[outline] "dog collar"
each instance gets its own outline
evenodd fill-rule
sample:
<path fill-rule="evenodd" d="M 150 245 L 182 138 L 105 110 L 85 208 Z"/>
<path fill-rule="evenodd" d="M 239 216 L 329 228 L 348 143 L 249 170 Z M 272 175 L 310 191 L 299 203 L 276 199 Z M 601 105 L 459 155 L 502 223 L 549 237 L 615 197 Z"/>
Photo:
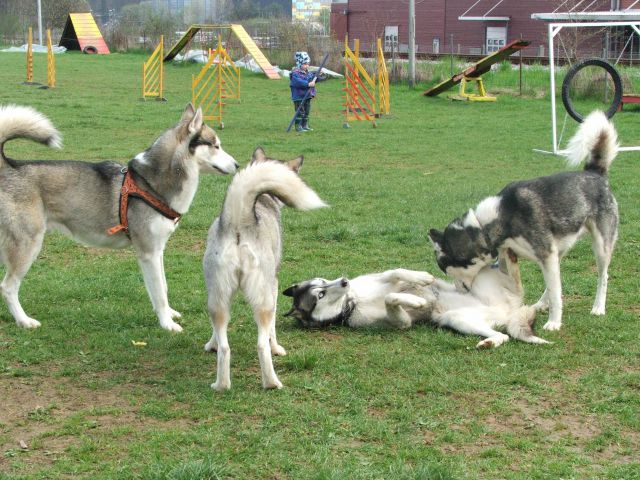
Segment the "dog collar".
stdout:
<path fill-rule="evenodd" d="M 135 181 L 132 174 L 133 170 L 124 166 L 122 170 L 124 174 L 122 186 L 120 193 L 119 216 L 120 220 L 119 224 L 107 230 L 107 235 L 113 235 L 122 231 L 129 237 L 129 227 L 127 214 L 129 197 L 134 197 L 142 200 L 158 212 L 176 223 L 180 220 L 181 215 L 166 204 L 153 195 L 146 191 L 141 189 Z"/>

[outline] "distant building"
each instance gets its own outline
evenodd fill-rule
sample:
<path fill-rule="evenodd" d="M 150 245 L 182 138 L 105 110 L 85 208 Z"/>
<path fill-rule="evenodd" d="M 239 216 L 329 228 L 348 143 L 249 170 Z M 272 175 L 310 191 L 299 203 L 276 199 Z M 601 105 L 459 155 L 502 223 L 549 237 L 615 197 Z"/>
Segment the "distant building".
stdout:
<path fill-rule="evenodd" d="M 292 20 L 297 21 L 320 22 L 322 11 L 324 9 L 330 10 L 331 6 L 331 0 L 292 0 Z"/>
<path fill-rule="evenodd" d="M 559 0 L 415 0 L 415 40 L 417 53 L 431 55 L 454 53 L 458 55 L 486 55 L 500 48 L 510 41 L 522 38 L 531 42 L 530 46 L 523 51 L 524 56 L 543 57 L 547 56 L 547 22 L 530 18 L 532 14 L 562 11 L 561 4 L 567 9 L 567 3 Z M 331 34 L 341 41 L 347 33 L 350 39 L 359 39 L 362 51 L 372 51 L 377 38 L 382 38 L 387 51 L 406 53 L 408 49 L 408 0 L 334 0 L 331 10 Z M 590 12 L 623 10 L 630 7 L 640 8 L 640 3 L 633 0 L 592 0 L 584 2 L 570 2 L 573 6 L 583 4 Z M 602 54 L 603 46 L 599 39 L 591 39 L 592 48 Z M 620 42 L 611 39 L 610 51 L 614 52 Z M 619 27 L 619 35 L 628 35 L 630 28 Z M 637 56 L 639 43 L 637 37 L 632 49 Z"/>

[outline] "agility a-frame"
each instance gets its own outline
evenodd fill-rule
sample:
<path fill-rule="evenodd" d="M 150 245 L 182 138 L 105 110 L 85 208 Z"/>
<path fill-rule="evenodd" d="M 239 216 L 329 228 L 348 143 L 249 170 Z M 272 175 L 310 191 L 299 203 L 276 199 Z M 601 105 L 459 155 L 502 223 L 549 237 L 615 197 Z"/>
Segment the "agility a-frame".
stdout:
<path fill-rule="evenodd" d="M 566 155 L 566 151 L 561 149 L 559 145 L 556 105 L 555 60 L 555 47 L 554 40 L 563 28 L 623 27 L 631 27 L 636 34 L 640 36 L 640 12 L 628 9 L 620 11 L 600 12 L 574 12 L 539 14 L 533 14 L 532 18 L 551 22 L 548 26 L 548 45 L 549 59 L 552 137 L 552 150 L 550 151 L 536 149 L 535 151 L 560 155 Z M 618 148 L 621 151 L 640 151 L 640 146 L 626 146 Z"/>

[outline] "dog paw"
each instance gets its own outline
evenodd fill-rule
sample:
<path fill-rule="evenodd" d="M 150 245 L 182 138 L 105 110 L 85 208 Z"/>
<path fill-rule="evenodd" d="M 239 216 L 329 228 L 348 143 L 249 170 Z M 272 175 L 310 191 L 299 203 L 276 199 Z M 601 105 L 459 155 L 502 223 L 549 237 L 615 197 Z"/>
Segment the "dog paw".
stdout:
<path fill-rule="evenodd" d="M 428 303 L 429 302 L 425 299 L 420 297 L 416 297 L 414 298 L 410 298 L 405 300 L 405 306 L 412 308 L 416 308 L 416 309 L 425 307 Z"/>
<path fill-rule="evenodd" d="M 183 331 L 183 329 L 178 323 L 171 321 L 167 321 L 169 322 L 165 322 L 161 323 L 161 327 L 166 330 L 169 331 L 178 333 Z"/>
<path fill-rule="evenodd" d="M 230 382 L 226 382 L 216 381 L 215 383 L 211 384 L 211 388 L 216 391 L 221 392 L 228 390 L 230 390 L 231 387 Z"/>
<path fill-rule="evenodd" d="M 41 326 L 40 322 L 32 318 L 28 317 L 24 318 L 26 319 L 21 320 L 17 320 L 17 325 L 22 328 L 29 329 L 33 329 L 37 328 Z"/>
<path fill-rule="evenodd" d="M 287 354 L 286 350 L 280 345 L 278 344 L 271 348 L 271 353 L 276 356 L 286 356 Z"/>
<path fill-rule="evenodd" d="M 605 309 L 605 307 L 594 306 L 592 310 L 591 309 L 591 314 L 594 315 L 601 316 L 606 314 Z"/>
<path fill-rule="evenodd" d="M 416 275 L 415 283 L 421 286 L 424 286 L 428 285 L 433 284 L 435 280 L 434 276 L 426 272 L 421 272 Z"/>
<path fill-rule="evenodd" d="M 560 330 L 561 326 L 561 322 L 553 321 L 549 321 L 543 326 L 543 330 L 554 331 Z"/>
<path fill-rule="evenodd" d="M 266 389 L 281 389 L 283 388 L 283 384 L 276 378 L 270 381 L 263 382 L 263 388 Z"/>
<path fill-rule="evenodd" d="M 171 318 L 174 319 L 180 319 L 182 318 L 182 314 L 179 312 L 171 308 L 169 308 L 169 313 Z"/>
<path fill-rule="evenodd" d="M 207 352 L 217 352 L 217 342 L 211 340 L 205 344 L 204 349 Z"/>
<path fill-rule="evenodd" d="M 500 334 L 492 337 L 489 337 L 479 342 L 476 346 L 476 348 L 481 349 L 497 348 L 498 347 L 509 340 L 509 335 Z"/>

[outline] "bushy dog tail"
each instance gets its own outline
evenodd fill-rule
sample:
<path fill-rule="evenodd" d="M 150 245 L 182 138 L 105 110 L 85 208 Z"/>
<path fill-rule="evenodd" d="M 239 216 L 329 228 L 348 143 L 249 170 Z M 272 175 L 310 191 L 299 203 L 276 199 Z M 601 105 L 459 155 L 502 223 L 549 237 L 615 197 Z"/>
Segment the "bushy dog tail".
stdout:
<path fill-rule="evenodd" d="M 221 221 L 228 225 L 242 226 L 255 224 L 256 220 L 254 208 L 257 198 L 263 194 L 271 194 L 288 206 L 300 210 L 310 210 L 327 206 L 311 188 L 292 170 L 284 163 L 272 160 L 252 163 L 235 175 L 228 189 L 224 203 Z"/>
<path fill-rule="evenodd" d="M 53 148 L 61 148 L 62 144 L 60 134 L 47 117 L 32 108 L 28 107 L 13 105 L 0 106 L 0 165 L 4 163 L 5 158 L 3 150 L 5 143 L 11 139 L 20 138 L 26 138 L 49 146 Z"/>
<path fill-rule="evenodd" d="M 579 128 L 573 138 L 569 141 L 568 150 L 568 158 L 567 163 L 571 166 L 577 166 L 586 160 L 584 169 L 594 171 L 603 175 L 607 174 L 610 166 L 616 156 L 618 151 L 617 134 L 613 125 L 602 111 L 596 110 L 589 114 Z"/>

